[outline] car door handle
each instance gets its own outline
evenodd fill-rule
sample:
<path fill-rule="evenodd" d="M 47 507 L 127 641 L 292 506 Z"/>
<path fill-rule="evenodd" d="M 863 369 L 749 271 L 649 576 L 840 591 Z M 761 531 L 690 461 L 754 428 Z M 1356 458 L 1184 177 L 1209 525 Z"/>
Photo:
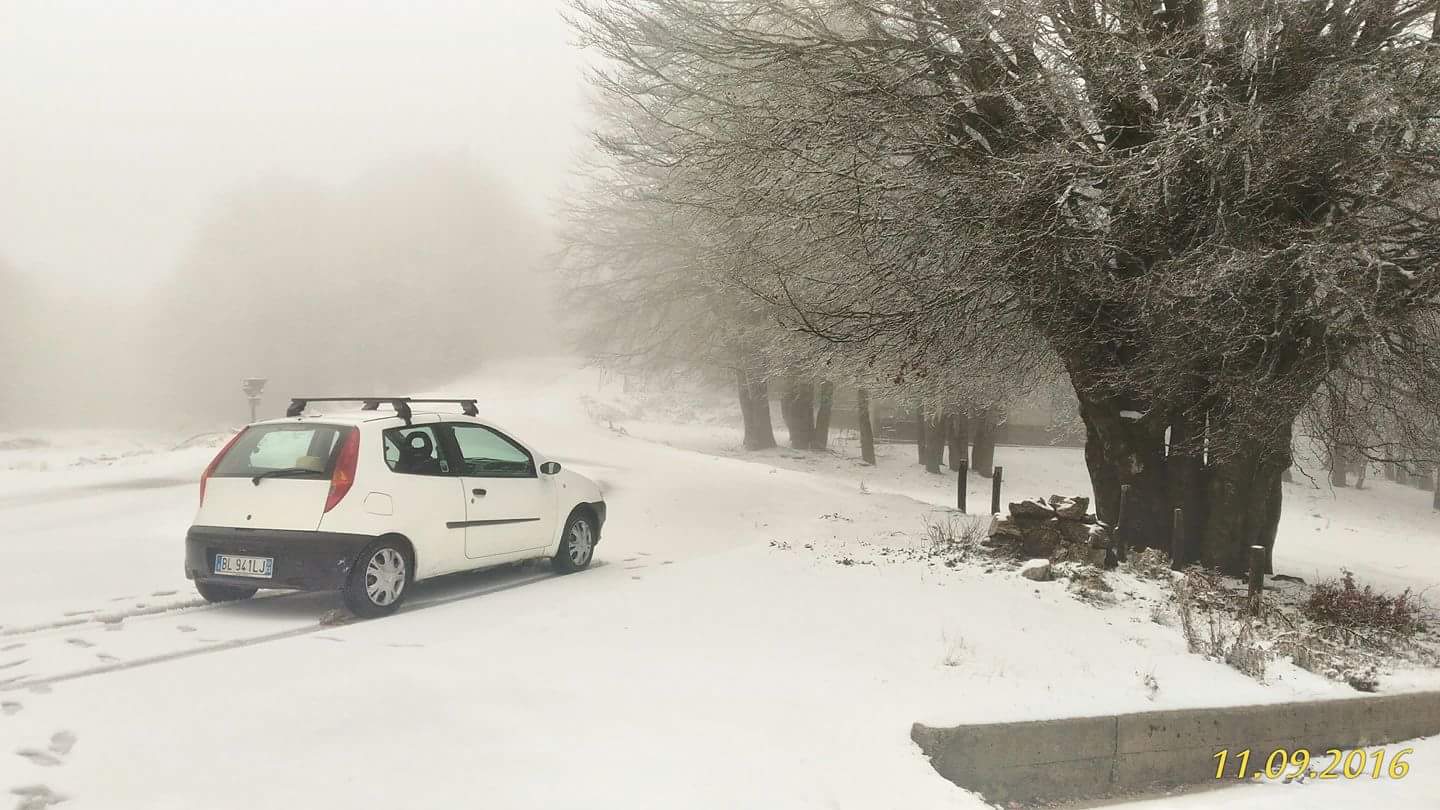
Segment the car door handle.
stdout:
<path fill-rule="evenodd" d="M 487 490 L 483 488 L 473 488 L 472 491 L 472 495 L 479 497 L 483 497 L 487 494 Z"/>

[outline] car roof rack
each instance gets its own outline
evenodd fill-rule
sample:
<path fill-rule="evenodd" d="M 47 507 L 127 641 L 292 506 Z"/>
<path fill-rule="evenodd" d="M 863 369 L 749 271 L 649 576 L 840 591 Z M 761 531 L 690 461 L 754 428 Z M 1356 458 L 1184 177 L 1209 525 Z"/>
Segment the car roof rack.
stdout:
<path fill-rule="evenodd" d="M 431 398 L 355 396 L 343 397 L 293 397 L 286 413 L 287 417 L 296 417 L 301 415 L 309 403 L 318 402 L 362 402 L 362 410 L 378 410 L 379 403 L 389 403 L 400 417 L 409 425 L 412 417 L 411 403 L 452 403 L 461 405 L 462 411 L 465 415 L 473 417 L 478 416 L 477 400 L 473 398 Z"/>

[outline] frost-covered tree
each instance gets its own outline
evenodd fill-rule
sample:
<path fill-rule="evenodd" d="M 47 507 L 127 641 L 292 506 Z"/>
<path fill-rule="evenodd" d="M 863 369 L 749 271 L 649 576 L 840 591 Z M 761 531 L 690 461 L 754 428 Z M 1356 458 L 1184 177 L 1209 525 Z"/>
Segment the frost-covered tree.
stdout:
<path fill-rule="evenodd" d="M 771 260 L 736 273 L 760 299 L 783 304 L 795 326 L 834 341 L 924 352 L 943 344 L 972 350 L 1034 334 L 1071 377 L 1087 432 L 1086 458 L 1101 518 L 1115 519 L 1122 485 L 1129 485 L 1133 538 L 1168 545 L 1171 508 L 1184 507 L 1190 559 L 1241 572 L 1250 545 L 1273 546 L 1294 420 L 1327 378 L 1356 352 L 1377 350 L 1432 375 L 1435 345 L 1419 340 L 1421 322 L 1440 300 L 1440 134 L 1440 49 L 1430 41 L 1436 0 L 1171 0 L 1118 4 L 1079 0 L 911 0 L 575 0 L 577 30 L 612 64 L 599 78 L 601 89 L 647 127 L 625 149 L 681 180 L 685 204 L 728 216 Z"/>

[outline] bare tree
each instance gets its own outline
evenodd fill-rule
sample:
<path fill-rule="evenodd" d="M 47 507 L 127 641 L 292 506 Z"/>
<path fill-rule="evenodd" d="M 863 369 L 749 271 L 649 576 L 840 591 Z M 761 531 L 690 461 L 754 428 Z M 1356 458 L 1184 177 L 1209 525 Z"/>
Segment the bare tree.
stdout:
<path fill-rule="evenodd" d="M 1412 340 L 1440 294 L 1437 133 L 1440 109 L 1440 51 L 1427 44 L 1435 0 L 1380 0 L 1343 6 L 1312 0 L 1165 0 L 1154 6 L 1047 0 L 882 4 L 846 0 L 575 0 L 577 29 L 614 64 L 596 81 L 660 136 L 630 146 L 688 180 L 686 204 L 722 213 L 747 232 L 767 259 L 736 275 L 758 298 L 784 308 L 796 326 L 838 343 L 862 343 L 896 355 L 963 345 L 972 357 L 1035 333 L 1070 376 L 1087 430 L 1086 458 L 1101 517 L 1113 521 L 1125 483 L 1137 540 L 1167 546 L 1172 507 L 1184 507 L 1192 557 L 1232 572 L 1245 570 L 1248 545 L 1273 546 L 1293 422 L 1324 380 L 1354 352 L 1374 346 L 1403 357 L 1435 357 L 1434 347 Z"/>

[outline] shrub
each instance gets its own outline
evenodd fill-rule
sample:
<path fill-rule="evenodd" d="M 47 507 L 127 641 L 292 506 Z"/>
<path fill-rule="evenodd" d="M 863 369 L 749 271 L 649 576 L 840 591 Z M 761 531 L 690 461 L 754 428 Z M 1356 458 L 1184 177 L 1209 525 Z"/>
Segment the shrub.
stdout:
<path fill-rule="evenodd" d="M 1318 622 L 1356 630 L 1379 630 L 1409 637 L 1424 628 L 1424 602 L 1408 589 L 1396 596 L 1374 591 L 1371 586 L 1357 587 L 1352 571 L 1344 570 L 1342 580 L 1329 580 L 1316 584 L 1301 610 L 1307 617 Z"/>

